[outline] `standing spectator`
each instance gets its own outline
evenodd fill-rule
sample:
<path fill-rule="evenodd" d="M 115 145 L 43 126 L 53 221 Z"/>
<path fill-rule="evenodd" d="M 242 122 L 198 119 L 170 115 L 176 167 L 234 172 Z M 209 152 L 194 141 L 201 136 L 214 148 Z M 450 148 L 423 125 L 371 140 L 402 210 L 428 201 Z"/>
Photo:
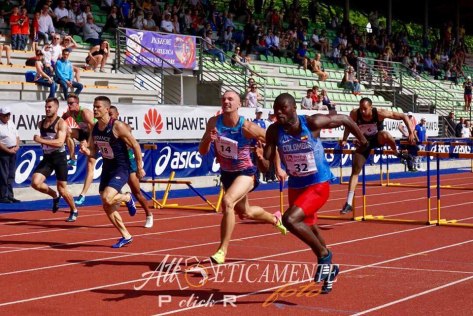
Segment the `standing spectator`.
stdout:
<path fill-rule="evenodd" d="M 26 50 L 27 45 L 30 32 L 30 21 L 28 16 L 28 12 L 24 6 L 21 10 L 20 18 L 19 22 L 23 22 L 20 25 L 20 44 L 18 48 L 20 50 Z"/>
<path fill-rule="evenodd" d="M 43 63 L 43 52 L 38 49 L 35 53 L 36 60 L 35 64 L 36 72 L 36 76 L 34 82 L 39 85 L 50 87 L 50 90 L 48 98 L 54 98 L 57 88 L 56 82 L 54 80 L 52 73 L 49 68 L 45 67 Z"/>
<path fill-rule="evenodd" d="M 38 28 L 38 41 L 42 39 L 43 39 L 44 44 L 49 43 L 49 37 L 54 35 L 55 31 L 55 30 L 51 16 L 49 14 L 49 7 L 46 3 L 42 8 L 40 18 L 39 16 L 38 23 L 39 27 Z"/>
<path fill-rule="evenodd" d="M 13 50 L 18 50 L 20 45 L 21 39 L 21 26 L 23 22 L 24 21 L 20 20 L 20 16 L 18 6 L 14 6 L 13 9 L 9 22 L 10 22 L 11 45 Z"/>
<path fill-rule="evenodd" d="M 445 132 L 447 137 L 452 137 L 456 135 L 455 131 L 455 127 L 456 125 L 454 119 L 454 112 L 449 112 L 449 113 L 448 117 L 445 118 L 446 122 Z"/>
<path fill-rule="evenodd" d="M 425 146 L 423 142 L 427 141 L 427 130 L 425 126 L 426 120 L 425 118 L 421 118 L 420 123 L 415 126 L 415 135 L 417 143 L 417 149 L 423 151 L 421 150 L 425 150 Z M 422 157 L 416 155 L 412 158 L 414 159 L 415 168 L 419 171 L 424 171 L 426 170 L 421 167 Z"/>
<path fill-rule="evenodd" d="M 245 107 L 247 107 L 256 108 L 258 104 L 258 101 L 262 99 L 257 90 L 257 86 L 256 83 L 252 85 L 250 90 L 247 94 L 245 100 Z"/>
<path fill-rule="evenodd" d="M 67 100 L 68 94 L 68 89 L 73 87 L 77 89 L 73 92 L 77 95 L 79 95 L 83 88 L 83 85 L 77 82 L 73 81 L 73 68 L 71 63 L 68 59 L 70 54 L 70 49 L 64 49 L 62 53 L 62 58 L 57 61 L 55 69 L 56 77 L 56 82 L 60 84 L 62 88 L 65 100 Z"/>
<path fill-rule="evenodd" d="M 469 76 L 465 79 L 468 79 L 463 83 L 464 91 L 465 110 L 465 111 L 469 111 L 472 99 L 472 83 L 471 76 Z"/>
<path fill-rule="evenodd" d="M 312 90 L 313 89 L 308 89 L 307 92 L 306 96 L 303 97 L 301 101 L 301 109 L 306 110 L 312 110 L 313 108 Z"/>
<path fill-rule="evenodd" d="M 102 29 L 94 23 L 94 18 L 90 15 L 88 16 L 87 17 L 87 21 L 84 26 L 83 29 L 83 37 L 85 41 L 89 43 L 93 46 L 98 45 L 100 45 L 101 41 L 101 35 Z"/>
<path fill-rule="evenodd" d="M 14 123 L 10 121 L 11 115 L 10 107 L 0 107 L 0 203 L 15 203 L 20 201 L 14 198 L 12 184 L 15 178 L 16 158 L 17 151 L 19 150 L 19 136 Z"/>
<path fill-rule="evenodd" d="M 465 120 L 461 132 L 461 137 L 464 138 L 469 138 L 471 137 L 470 122 L 469 120 Z"/>
<path fill-rule="evenodd" d="M 6 38 L 0 31 L 0 65 L 3 65 L 2 58 L 2 54 L 4 50 L 5 52 L 5 53 L 7 61 L 7 65 L 12 65 L 10 58 L 11 54 L 11 47 L 10 45 L 6 43 Z"/>
<path fill-rule="evenodd" d="M 457 137 L 462 137 L 462 130 L 464 126 L 464 118 L 462 117 L 460 117 L 459 124 L 458 122 L 455 126 L 455 131 L 454 136 Z"/>

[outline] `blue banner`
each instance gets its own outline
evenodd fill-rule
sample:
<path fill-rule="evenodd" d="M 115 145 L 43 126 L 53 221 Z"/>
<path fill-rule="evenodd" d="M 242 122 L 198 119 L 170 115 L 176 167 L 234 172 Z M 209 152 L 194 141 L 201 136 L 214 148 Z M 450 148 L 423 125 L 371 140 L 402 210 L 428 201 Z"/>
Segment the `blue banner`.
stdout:
<path fill-rule="evenodd" d="M 219 173 L 219 164 L 217 163 L 212 149 L 207 155 L 201 156 L 198 151 L 198 143 L 155 143 L 157 146 L 157 150 L 142 150 L 143 154 L 144 167 L 148 178 L 154 177 L 159 179 L 168 178 L 173 170 L 178 178 L 205 176 Z M 17 163 L 14 187 L 24 187 L 31 185 L 31 177 L 35 168 L 42 159 L 42 151 L 40 147 L 35 145 L 27 145 L 21 147 L 17 155 Z M 77 166 L 69 168 L 68 176 L 68 183 L 83 183 L 86 172 L 86 166 L 87 162 L 85 157 L 79 153 Z M 347 166 L 351 166 L 352 159 L 350 154 L 326 154 L 326 157 L 331 167 Z M 433 145 L 432 151 L 448 153 L 471 153 L 471 146 L 466 145 L 456 146 L 448 145 Z M 388 157 L 391 163 L 400 160 L 393 156 L 375 154 L 369 157 L 369 163 L 377 164 L 381 162 L 385 163 Z M 102 158 L 99 157 L 94 168 L 94 181 L 98 181 L 100 177 L 102 169 Z M 340 149 L 337 141 L 323 141 L 324 148 L 331 148 Z M 56 184 L 54 175 L 47 179 L 47 183 L 52 184 Z M 354 148 L 351 144 L 344 149 Z"/>

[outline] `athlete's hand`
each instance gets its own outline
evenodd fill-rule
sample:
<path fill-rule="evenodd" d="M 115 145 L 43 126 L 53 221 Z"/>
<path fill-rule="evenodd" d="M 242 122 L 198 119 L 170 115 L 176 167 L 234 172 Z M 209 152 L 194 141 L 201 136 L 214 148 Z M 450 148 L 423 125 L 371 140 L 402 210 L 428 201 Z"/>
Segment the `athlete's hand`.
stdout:
<path fill-rule="evenodd" d="M 285 170 L 279 167 L 280 168 L 276 168 L 275 173 L 276 176 L 280 182 L 282 182 L 283 187 L 288 176 Z"/>
<path fill-rule="evenodd" d="M 140 180 L 145 177 L 146 173 L 144 169 L 141 167 L 142 168 L 138 168 L 137 173 L 138 180 L 139 178 Z"/>
<path fill-rule="evenodd" d="M 34 136 L 33 140 L 38 143 L 40 143 L 41 137 L 40 135 L 34 135 Z"/>
<path fill-rule="evenodd" d="M 410 134 L 408 137 L 409 143 L 412 144 L 416 144 L 415 134 L 414 136 L 414 134 Z"/>
<path fill-rule="evenodd" d="M 347 142 L 346 140 L 339 140 L 339 144 L 341 148 L 344 148 L 346 146 Z"/>
<path fill-rule="evenodd" d="M 83 141 L 81 141 L 80 144 L 80 152 L 88 156 L 90 156 L 90 148 L 89 150 L 87 142 Z"/>
<path fill-rule="evenodd" d="M 211 141 L 215 141 L 218 137 L 218 132 L 215 126 L 210 132 L 210 137 Z"/>
<path fill-rule="evenodd" d="M 355 141 L 354 139 L 354 143 L 357 148 L 363 151 L 367 149 L 369 145 L 369 143 L 366 139 L 360 140 L 356 139 Z"/>
<path fill-rule="evenodd" d="M 263 144 L 259 141 L 257 141 L 254 148 L 255 153 L 257 158 L 261 160 L 263 160 Z"/>

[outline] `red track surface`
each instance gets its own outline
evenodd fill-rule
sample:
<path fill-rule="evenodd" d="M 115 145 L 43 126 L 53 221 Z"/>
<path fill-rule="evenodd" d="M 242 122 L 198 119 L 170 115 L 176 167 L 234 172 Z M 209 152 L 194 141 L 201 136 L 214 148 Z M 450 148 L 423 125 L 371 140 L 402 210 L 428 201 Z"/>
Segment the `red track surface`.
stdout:
<path fill-rule="evenodd" d="M 330 295 L 318 295 L 319 286 L 310 281 L 310 274 L 304 274 L 303 267 L 311 267 L 316 260 L 312 252 L 293 235 L 281 236 L 272 226 L 248 221 L 237 221 L 226 264 L 215 271 L 206 258 L 214 252 L 219 243 L 220 214 L 181 210 L 155 210 L 155 226 L 151 229 L 143 229 L 144 216 L 141 211 L 134 219 L 123 213 L 127 226 L 134 236 L 133 244 L 121 249 L 109 248 L 119 238 L 99 206 L 80 209 L 80 217 L 75 224 L 64 223 L 67 213 L 31 212 L 0 215 L 0 281 L 2 292 L 0 299 L 0 315 L 153 315 L 157 314 L 224 315 L 338 315 L 366 314 L 381 315 L 470 315 L 473 308 L 473 228 L 443 227 L 383 222 L 362 222 L 320 219 L 324 236 L 334 254 L 334 262 L 340 264 L 341 271 Z M 426 188 L 401 188 L 367 187 L 368 213 L 395 218 L 426 219 Z M 473 194 L 469 191 L 442 190 L 442 218 L 455 219 L 473 223 Z M 204 278 L 198 273 L 177 273 L 175 279 L 165 281 L 152 273 L 168 254 L 167 260 L 182 259 L 181 270 L 200 262 L 210 277 L 202 287 L 197 283 Z M 277 191 L 260 191 L 249 194 L 251 202 L 273 212 L 279 209 Z M 331 189 L 331 198 L 319 214 L 336 215 L 344 202 L 346 186 L 333 185 Z M 473 187 L 473 179 L 470 173 L 442 176 L 442 184 L 460 184 Z M 236 307 L 224 306 L 221 301 L 225 295 L 236 295 Z M 216 302 L 212 307 L 195 307 L 195 299 Z M 395 182 L 425 184 L 425 178 L 409 178 Z M 283 271 L 288 268 L 285 280 L 272 278 L 274 270 Z M 180 199 L 181 204 L 200 203 L 199 199 Z M 436 207 L 435 188 L 431 206 Z M 155 276 L 146 284 L 146 276 Z M 312 292 L 300 290 L 309 286 Z M 287 284 L 291 277 L 295 284 Z"/>

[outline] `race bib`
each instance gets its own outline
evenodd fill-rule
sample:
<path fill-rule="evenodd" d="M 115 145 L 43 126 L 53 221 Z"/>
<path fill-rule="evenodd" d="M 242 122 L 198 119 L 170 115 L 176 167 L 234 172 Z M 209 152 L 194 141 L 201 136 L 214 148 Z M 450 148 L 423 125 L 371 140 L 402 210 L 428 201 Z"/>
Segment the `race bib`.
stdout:
<path fill-rule="evenodd" d="M 315 173 L 318 171 L 316 166 L 313 152 L 306 152 L 308 153 L 292 154 L 285 154 L 284 156 L 287 168 L 289 174 L 295 176 L 304 176 Z"/>
<path fill-rule="evenodd" d="M 216 149 L 217 153 L 223 157 L 233 159 L 237 159 L 238 157 L 238 142 L 229 138 L 223 137 L 218 137 L 216 143 Z"/>
<path fill-rule="evenodd" d="M 114 154 L 112 149 L 110 145 L 110 143 L 103 141 L 95 141 L 96 145 L 99 149 L 101 152 L 103 157 L 109 159 L 114 159 Z"/>
<path fill-rule="evenodd" d="M 370 136 L 374 135 L 378 132 L 377 125 L 374 123 L 370 124 L 365 124 L 359 125 L 359 127 L 362 133 L 366 136 Z"/>

